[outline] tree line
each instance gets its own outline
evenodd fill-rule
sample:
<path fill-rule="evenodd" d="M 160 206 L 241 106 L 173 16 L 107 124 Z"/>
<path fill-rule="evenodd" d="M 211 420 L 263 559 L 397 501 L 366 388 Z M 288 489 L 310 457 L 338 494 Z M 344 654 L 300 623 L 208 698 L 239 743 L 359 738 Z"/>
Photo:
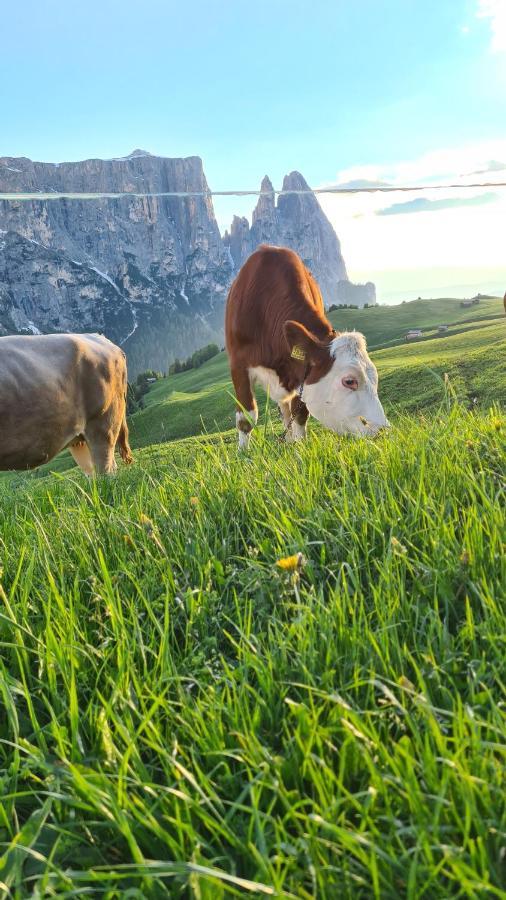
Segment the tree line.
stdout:
<path fill-rule="evenodd" d="M 183 372 L 193 369 L 197 369 L 204 363 L 219 353 L 220 349 L 215 343 L 211 343 L 196 351 L 190 356 L 186 360 L 182 361 L 176 358 L 169 368 L 169 375 L 177 374 Z"/>
<path fill-rule="evenodd" d="M 153 383 L 164 377 L 165 373 L 149 369 L 138 375 L 135 381 L 128 383 L 127 392 L 127 414 L 129 415 L 140 410 L 145 407 L 144 398 Z M 217 344 L 211 343 L 196 351 L 186 359 L 182 361 L 176 358 L 169 368 L 168 374 L 172 375 L 198 368 L 205 362 L 221 352 Z"/>

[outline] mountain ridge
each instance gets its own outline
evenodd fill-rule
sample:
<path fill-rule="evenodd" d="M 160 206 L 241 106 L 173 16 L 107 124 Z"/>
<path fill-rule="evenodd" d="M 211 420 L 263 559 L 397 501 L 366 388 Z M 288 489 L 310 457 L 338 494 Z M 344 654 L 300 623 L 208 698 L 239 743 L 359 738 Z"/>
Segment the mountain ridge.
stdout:
<path fill-rule="evenodd" d="M 231 282 L 241 265 L 260 242 L 287 245 L 299 253 L 319 281 L 327 306 L 339 301 L 340 284 L 350 286 L 338 238 L 313 193 L 275 196 L 271 181 L 266 177 L 251 220 L 233 218 L 234 239 L 220 233 L 200 156 L 180 158 L 160 157 L 138 148 L 125 157 L 53 163 L 36 162 L 24 157 L 0 157 L 0 193 L 111 193 L 144 195 L 109 198 L 0 200 L 0 333 L 101 330 L 125 348 L 132 374 L 150 367 L 165 371 L 176 356 L 184 357 L 209 341 L 223 343 L 223 318 L 225 298 Z M 283 190 L 310 190 L 301 174 L 293 171 L 283 180 Z M 203 196 L 173 197 L 147 196 L 167 192 L 199 194 Z"/>

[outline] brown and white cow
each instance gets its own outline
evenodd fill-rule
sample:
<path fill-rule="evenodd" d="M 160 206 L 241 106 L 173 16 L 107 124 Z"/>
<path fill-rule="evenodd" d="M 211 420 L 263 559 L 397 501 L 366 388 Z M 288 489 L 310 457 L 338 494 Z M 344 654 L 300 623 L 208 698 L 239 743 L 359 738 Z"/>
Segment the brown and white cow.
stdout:
<path fill-rule="evenodd" d="M 226 341 L 237 402 L 236 421 L 241 449 L 247 448 L 251 431 L 259 416 L 253 390 L 258 381 L 278 404 L 286 426 L 294 416 L 288 436 L 292 441 L 305 437 L 307 419 L 310 414 L 331 429 L 341 434 L 372 435 L 388 425 L 377 391 L 377 372 L 367 353 L 364 335 L 357 332 L 336 333 L 324 314 L 324 305 L 318 285 L 297 254 L 286 248 L 262 246 L 244 263 L 230 290 L 226 312 Z M 300 398 L 298 392 L 302 384 L 303 392 Z"/>
<path fill-rule="evenodd" d="M 129 464 L 132 460 L 125 417 L 127 380 L 125 355 L 118 347 L 101 335 L 53 334 L 36 336 L 14 336 L 0 337 L 0 470 L 31 469 L 50 460 L 67 446 L 79 465 L 88 475 L 93 472 L 111 474 L 117 470 L 114 454 L 116 445 L 124 461 Z"/>

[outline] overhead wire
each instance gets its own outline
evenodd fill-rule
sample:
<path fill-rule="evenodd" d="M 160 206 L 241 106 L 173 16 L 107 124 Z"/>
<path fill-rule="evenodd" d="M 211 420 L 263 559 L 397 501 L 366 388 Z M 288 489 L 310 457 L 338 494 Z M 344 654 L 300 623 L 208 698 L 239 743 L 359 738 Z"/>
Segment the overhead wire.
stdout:
<path fill-rule="evenodd" d="M 354 187 L 333 185 L 316 188 L 257 190 L 220 190 L 216 191 L 208 189 L 197 191 L 128 191 L 108 192 L 31 191 L 0 192 L 0 200 L 13 202 L 22 201 L 87 200 L 137 198 L 173 198 L 206 199 L 214 197 L 275 196 L 302 195 L 317 195 L 328 194 L 335 195 L 410 192 L 496 188 L 506 188 L 506 182 L 474 182 L 472 183 L 452 183 L 428 185 L 377 185 Z"/>

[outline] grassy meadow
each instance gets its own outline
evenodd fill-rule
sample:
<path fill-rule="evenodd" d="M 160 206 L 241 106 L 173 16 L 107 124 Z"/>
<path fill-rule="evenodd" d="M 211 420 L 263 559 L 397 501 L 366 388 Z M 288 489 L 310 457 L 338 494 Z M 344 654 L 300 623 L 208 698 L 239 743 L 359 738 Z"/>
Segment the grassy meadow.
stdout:
<path fill-rule="evenodd" d="M 356 328 L 365 334 L 380 377 L 380 396 L 389 416 L 405 412 L 436 409 L 441 400 L 444 375 L 449 375 L 454 390 L 461 401 L 468 405 L 476 401 L 485 407 L 495 402 L 506 405 L 506 331 L 502 299 L 483 301 L 474 308 L 461 308 L 459 300 L 415 301 L 397 306 L 355 310 L 336 310 L 330 317 L 335 327 L 341 330 Z M 226 353 L 222 353 L 203 366 L 159 381 L 146 396 L 146 408 L 131 418 L 131 439 L 134 447 L 187 437 L 205 431 L 212 433 L 231 428 L 234 417 L 233 392 Z M 411 344 L 403 341 L 406 330 L 418 323 L 427 328 L 422 339 Z M 438 323 L 450 323 L 449 332 L 436 337 Z M 392 346 L 392 335 L 397 335 L 397 342 Z"/>
<path fill-rule="evenodd" d="M 450 335 L 474 322 L 485 322 L 491 319 L 504 316 L 504 308 L 502 298 L 486 298 L 471 307 L 462 307 L 460 300 L 449 298 L 422 299 L 391 306 L 378 305 L 374 307 L 355 310 L 351 309 L 339 309 L 332 312 L 329 317 L 336 328 L 342 330 L 356 329 L 364 333 L 372 350 L 403 341 L 406 332 L 412 328 L 423 328 L 425 340 L 436 334 L 438 325 L 445 324 L 449 326 Z"/>
<path fill-rule="evenodd" d="M 229 897 L 344 898 L 506 898 L 506 543 L 505 338 L 498 308 L 495 318 L 455 326 L 455 334 L 407 346 L 378 348 L 374 354 L 393 430 L 373 441 L 340 437 L 313 426 L 307 443 L 281 445 L 277 417 L 264 413 L 247 455 L 239 455 L 229 424 L 233 413 L 224 358 L 157 383 L 147 396 L 148 406 L 131 420 L 137 462 L 113 479 L 87 480 L 78 470 L 3 477 L 0 488 L 0 897 L 190 898 L 200 900 Z M 182 437 L 202 430 L 201 415 L 210 434 Z M 63 456 L 51 468 L 68 465 Z"/>

